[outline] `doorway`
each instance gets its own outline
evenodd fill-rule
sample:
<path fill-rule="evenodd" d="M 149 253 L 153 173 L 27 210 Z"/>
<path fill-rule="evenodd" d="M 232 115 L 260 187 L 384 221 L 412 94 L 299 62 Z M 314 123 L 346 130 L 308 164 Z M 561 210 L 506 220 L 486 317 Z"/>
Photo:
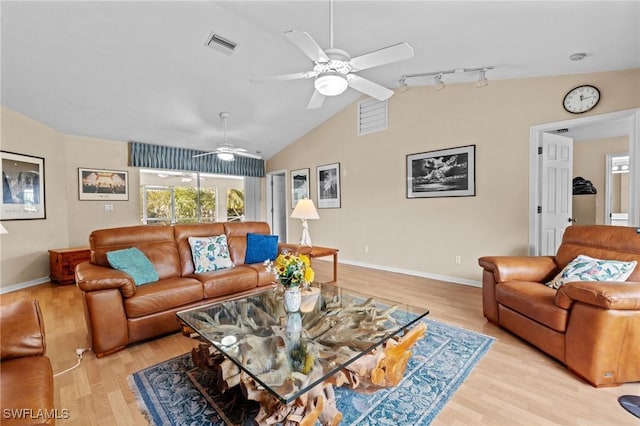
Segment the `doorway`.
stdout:
<path fill-rule="evenodd" d="M 287 228 L 288 216 L 286 190 L 286 171 L 275 171 L 267 174 L 266 188 L 267 216 L 267 220 L 270 226 L 273 235 L 278 235 L 280 242 L 287 242 L 288 233 Z"/>
<path fill-rule="evenodd" d="M 547 244 L 549 240 L 542 225 L 546 201 L 543 197 L 543 186 L 542 157 L 539 153 L 539 147 L 543 147 L 543 141 L 548 133 L 558 133 L 559 128 L 563 134 L 578 140 L 599 139 L 628 136 L 629 154 L 628 195 L 629 205 L 628 222 L 629 226 L 638 226 L 640 222 L 640 198 L 638 194 L 640 190 L 639 174 L 640 158 L 640 109 L 635 109 L 539 125 L 530 127 L 530 180 L 529 203 L 529 255 L 550 255 L 555 254 L 555 246 Z M 569 215 L 566 219 L 566 226 L 571 224 Z M 562 229 L 559 234 L 554 237 L 561 239 Z M 561 202 L 572 203 L 570 199 Z"/>

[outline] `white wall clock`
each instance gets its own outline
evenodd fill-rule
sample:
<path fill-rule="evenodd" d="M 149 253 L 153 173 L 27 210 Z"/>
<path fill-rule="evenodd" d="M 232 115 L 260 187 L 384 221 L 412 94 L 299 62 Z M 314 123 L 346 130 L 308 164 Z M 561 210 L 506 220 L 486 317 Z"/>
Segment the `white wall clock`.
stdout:
<path fill-rule="evenodd" d="M 599 89 L 591 85 L 581 85 L 569 91 L 565 96 L 563 101 L 563 105 L 566 111 L 575 114 L 584 113 L 594 108 L 598 103 L 600 99 L 600 93 Z"/>

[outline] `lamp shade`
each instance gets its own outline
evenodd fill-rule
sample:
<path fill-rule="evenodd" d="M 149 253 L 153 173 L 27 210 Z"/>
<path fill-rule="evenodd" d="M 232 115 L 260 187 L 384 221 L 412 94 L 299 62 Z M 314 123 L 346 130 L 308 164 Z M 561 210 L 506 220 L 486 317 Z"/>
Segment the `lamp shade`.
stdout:
<path fill-rule="evenodd" d="M 5 227 L 1 224 L 0 225 L 0 234 L 8 234 L 8 232 Z"/>
<path fill-rule="evenodd" d="M 319 215 L 312 200 L 310 199 L 300 199 L 292 212 L 291 218 L 302 219 L 319 219 Z"/>

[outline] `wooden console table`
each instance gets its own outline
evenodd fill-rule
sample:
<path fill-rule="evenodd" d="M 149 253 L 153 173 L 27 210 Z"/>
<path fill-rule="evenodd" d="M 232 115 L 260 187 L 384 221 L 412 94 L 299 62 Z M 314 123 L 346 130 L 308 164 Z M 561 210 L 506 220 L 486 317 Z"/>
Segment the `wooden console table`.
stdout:
<path fill-rule="evenodd" d="M 316 246 L 312 246 L 309 255 L 310 258 L 317 258 L 322 257 L 333 256 L 333 279 L 331 282 L 337 282 L 337 277 L 338 255 L 339 249 L 323 247 Z"/>
<path fill-rule="evenodd" d="M 90 247 L 77 247 L 75 248 L 53 249 L 49 250 L 50 258 L 50 277 L 52 282 L 56 282 L 63 285 L 75 283 L 75 269 L 76 265 L 82 262 L 90 260 Z"/>

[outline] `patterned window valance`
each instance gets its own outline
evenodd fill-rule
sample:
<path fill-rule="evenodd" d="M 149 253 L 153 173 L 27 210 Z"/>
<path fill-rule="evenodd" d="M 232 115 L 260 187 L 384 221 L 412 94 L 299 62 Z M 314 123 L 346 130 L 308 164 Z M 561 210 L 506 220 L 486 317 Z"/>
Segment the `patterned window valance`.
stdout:
<path fill-rule="evenodd" d="M 228 175 L 255 177 L 265 177 L 265 167 L 264 160 L 236 155 L 234 161 L 223 161 L 218 159 L 216 155 L 211 155 L 193 158 L 194 155 L 203 153 L 204 151 L 134 142 L 129 142 L 129 166 L 150 168 L 201 172 Z"/>

